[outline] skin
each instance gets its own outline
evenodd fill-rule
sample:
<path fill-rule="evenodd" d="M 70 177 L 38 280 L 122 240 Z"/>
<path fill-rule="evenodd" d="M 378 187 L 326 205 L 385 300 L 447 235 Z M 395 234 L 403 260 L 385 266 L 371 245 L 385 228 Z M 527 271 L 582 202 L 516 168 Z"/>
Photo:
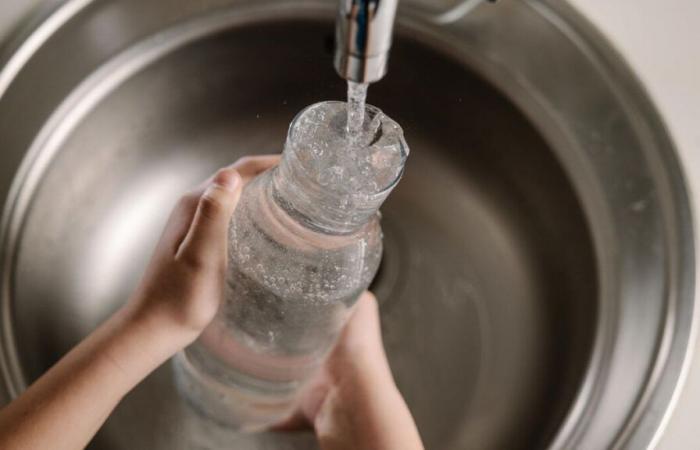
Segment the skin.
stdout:
<path fill-rule="evenodd" d="M 10 450 L 46 449 L 67 450 L 84 448 L 124 396 L 150 373 L 197 338 L 214 317 L 222 300 L 227 260 L 226 256 L 228 224 L 246 182 L 277 163 L 278 156 L 244 158 L 229 167 L 222 169 L 196 189 L 182 197 L 173 211 L 142 280 L 128 302 L 57 363 L 14 401 L 0 412 L 0 448 Z M 360 299 L 350 320 L 319 376 L 302 395 L 297 413 L 278 428 L 288 430 L 313 427 L 323 450 L 357 449 L 416 450 L 423 448 L 415 424 L 393 380 L 382 345 L 377 304 L 371 293 L 365 293 Z"/>

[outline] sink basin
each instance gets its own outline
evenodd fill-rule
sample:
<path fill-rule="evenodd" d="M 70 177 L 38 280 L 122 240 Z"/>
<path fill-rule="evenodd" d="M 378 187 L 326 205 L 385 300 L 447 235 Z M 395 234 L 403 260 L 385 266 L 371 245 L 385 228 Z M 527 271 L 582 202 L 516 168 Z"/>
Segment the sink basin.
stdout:
<path fill-rule="evenodd" d="M 684 371 L 693 305 L 693 236 L 686 190 L 671 141 L 650 102 L 627 67 L 587 23 L 561 1 L 504 1 L 439 26 L 427 2 L 402 2 L 388 76 L 369 90 L 369 100 L 402 124 L 412 150 L 404 179 L 383 208 L 386 253 L 373 288 L 380 301 L 385 344 L 393 371 L 429 449 L 644 448 L 659 435 Z M 332 70 L 333 2 L 320 1 L 162 0 L 147 2 L 74 0 L 64 3 L 28 34 L 0 71 L 0 198 L 5 199 L 0 246 L 3 390 L 14 397 L 128 298 L 143 269 L 167 216 L 179 195 L 217 169 L 247 154 L 279 152 L 289 123 L 298 110 L 319 100 L 344 98 L 345 86 Z M 173 389 L 171 368 L 167 363 L 126 397 L 91 444 L 94 449 L 316 448 L 311 433 L 240 436 L 199 419 Z"/>

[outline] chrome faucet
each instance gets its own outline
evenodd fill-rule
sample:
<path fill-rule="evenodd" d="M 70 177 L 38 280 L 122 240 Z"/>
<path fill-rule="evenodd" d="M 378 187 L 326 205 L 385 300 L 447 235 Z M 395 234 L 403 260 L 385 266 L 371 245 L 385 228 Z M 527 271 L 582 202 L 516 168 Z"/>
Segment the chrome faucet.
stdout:
<path fill-rule="evenodd" d="M 386 74 L 396 12 L 399 0 L 339 0 L 339 8 L 336 23 L 336 40 L 334 64 L 337 72 L 344 79 L 358 83 L 372 83 L 378 81 Z M 497 0 L 462 0 L 451 8 L 432 18 L 433 22 L 439 25 L 455 22 L 469 13 L 484 1 L 493 3 Z"/>
<path fill-rule="evenodd" d="M 386 72 L 398 0 L 340 0 L 336 26 L 336 41 L 334 65 L 338 73 L 342 78 L 359 83 L 370 83 L 380 80 Z"/>

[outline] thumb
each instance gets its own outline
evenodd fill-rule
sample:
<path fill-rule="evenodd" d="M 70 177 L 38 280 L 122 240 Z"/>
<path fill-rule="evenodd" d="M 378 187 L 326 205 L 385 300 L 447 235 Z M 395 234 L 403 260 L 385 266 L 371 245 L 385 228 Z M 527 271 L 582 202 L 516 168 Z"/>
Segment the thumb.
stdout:
<path fill-rule="evenodd" d="M 196 266 L 203 266 L 211 264 L 220 264 L 225 257 L 228 226 L 231 217 L 240 197 L 243 183 L 241 177 L 235 169 L 227 168 L 218 171 L 199 199 L 195 215 L 188 231 L 178 250 L 176 258 L 184 260 Z"/>

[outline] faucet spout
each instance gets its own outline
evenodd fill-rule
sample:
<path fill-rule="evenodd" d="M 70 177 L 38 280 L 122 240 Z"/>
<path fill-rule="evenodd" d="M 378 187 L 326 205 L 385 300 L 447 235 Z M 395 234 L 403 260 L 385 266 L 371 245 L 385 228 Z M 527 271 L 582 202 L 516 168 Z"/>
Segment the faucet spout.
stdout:
<path fill-rule="evenodd" d="M 358 83 L 370 83 L 380 80 L 386 73 L 398 0 L 340 0 L 336 26 L 336 43 L 334 63 L 337 72 L 344 79 Z"/>

